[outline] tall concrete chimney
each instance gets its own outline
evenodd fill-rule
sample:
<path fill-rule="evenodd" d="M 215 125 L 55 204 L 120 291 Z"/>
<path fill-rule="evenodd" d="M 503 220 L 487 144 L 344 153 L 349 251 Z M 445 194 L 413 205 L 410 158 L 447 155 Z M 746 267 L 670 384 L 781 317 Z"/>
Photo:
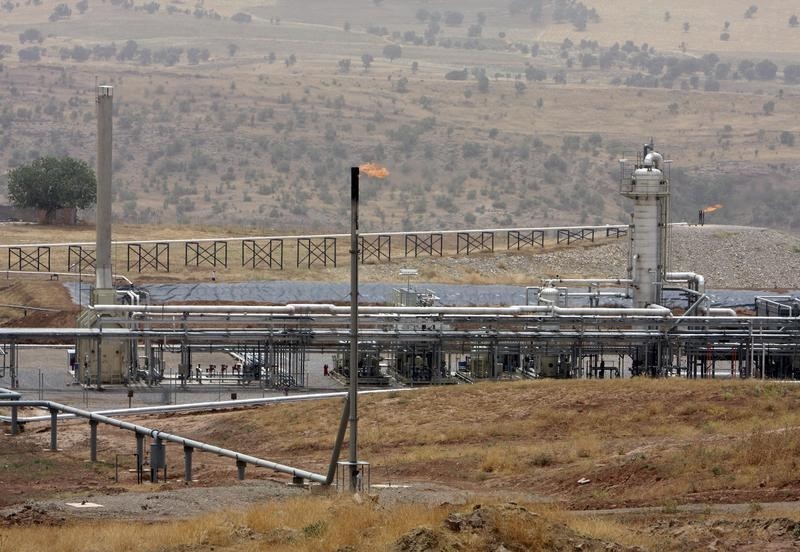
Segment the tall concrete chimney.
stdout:
<path fill-rule="evenodd" d="M 96 102 L 97 108 L 97 176 L 96 237 L 96 290 L 113 290 L 111 256 L 111 228 L 112 206 L 111 188 L 112 176 L 112 114 L 113 86 L 98 86 Z"/>

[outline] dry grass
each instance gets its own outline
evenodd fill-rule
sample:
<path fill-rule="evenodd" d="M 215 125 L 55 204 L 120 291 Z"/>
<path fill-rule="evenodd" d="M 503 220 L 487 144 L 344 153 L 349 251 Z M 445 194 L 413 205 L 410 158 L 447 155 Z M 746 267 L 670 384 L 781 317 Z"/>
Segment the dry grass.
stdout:
<path fill-rule="evenodd" d="M 687 501 L 737 502 L 754 504 L 749 515 L 766 518 L 777 514 L 754 505 L 798 495 L 797 458 L 800 451 L 800 387 L 785 384 L 741 381 L 628 380 L 624 381 L 541 381 L 463 386 L 366 397 L 361 401 L 362 457 L 372 462 L 372 482 L 436 481 L 455 488 L 473 489 L 473 499 L 485 505 L 513 497 L 523 503 L 533 495 L 550 495 L 564 506 L 529 506 L 537 515 L 523 523 L 503 514 L 493 519 L 495 536 L 522 549 L 547 549 L 548 543 L 563 536 L 561 525 L 580 535 L 647 549 L 680 550 L 682 545 L 664 545 L 670 537 L 647 530 L 647 522 L 572 515 L 563 507 L 656 506 L 663 515 L 678 515 L 678 505 Z M 447 509 L 411 504 L 386 505 L 328 496 L 316 496 L 155 526 L 123 524 L 4 530 L 7 550 L 40 550 L 58 534 L 58 550 L 224 550 L 336 550 L 347 546 L 360 550 L 385 550 L 413 528 L 428 527 L 433 538 L 451 538 L 441 532 Z M 324 469 L 341 406 L 338 400 L 268 407 L 235 413 L 170 417 L 162 421 L 166 431 L 174 426 L 214 443 L 307 468 Z M 486 549 L 488 536 L 472 534 L 463 544 L 466 551 Z M 243 429 L 232 438 L 222 429 L 231 425 Z M 591 480 L 588 485 L 575 485 L 580 476 Z"/>
<path fill-rule="evenodd" d="M 74 317 L 77 312 L 77 307 L 72 301 L 66 289 L 56 281 L 7 280 L 0 282 L 0 323 L 6 323 L 10 321 L 19 326 L 35 327 L 48 326 L 54 327 L 74 323 Z M 56 312 L 44 311 L 37 311 L 25 307 L 43 308 L 50 309 Z"/>
<path fill-rule="evenodd" d="M 375 479 L 415 479 L 420 474 L 458 483 L 480 482 L 488 488 L 501 488 L 510 482 L 582 504 L 659 504 L 668 499 L 686 500 L 696 493 L 771 490 L 795 486 L 796 452 L 800 452 L 800 388 L 778 383 L 727 381 L 639 381 L 576 382 L 544 381 L 478 385 L 420 391 L 408 394 L 365 398 L 362 404 L 361 453 L 373 463 Z M 338 418 L 340 402 L 323 402 L 222 415 L 232 422 L 252 428 L 246 444 L 274 443 L 264 454 L 287 460 L 302 457 L 322 465 L 333 439 L 330 421 Z M 577 487 L 574 482 L 583 476 L 593 480 L 591 485 Z M 197 428 L 201 435 L 219 425 L 219 417 L 210 426 Z"/>
<path fill-rule="evenodd" d="M 348 497 L 311 496 L 257 506 L 242 512 L 227 511 L 183 521 L 152 524 L 114 522 L 101 524 L 84 522 L 58 527 L 31 527 L 7 529 L 0 536 L 0 551 L 29 552 L 47 549 L 56 552 L 203 550 L 239 551 L 260 550 L 302 552 L 344 550 L 394 550 L 399 539 L 413 531 L 426 530 L 448 546 L 458 543 L 458 550 L 488 550 L 501 543 L 513 550 L 563 550 L 565 537 L 600 539 L 625 545 L 652 548 L 656 539 L 612 519 L 577 517 L 561 509 L 531 505 L 521 506 L 482 500 L 489 526 L 482 530 L 449 534 L 442 529 L 445 518 L 454 511 L 469 512 L 474 505 L 432 507 L 420 504 L 403 504 L 381 506 L 369 499 L 355 501 Z"/>
<path fill-rule="evenodd" d="M 151 525 L 118 522 L 98 524 L 82 523 L 61 527 L 32 527 L 7 530 L 0 542 L 0 551 L 28 552 L 47 549 L 62 552 L 189 550 L 248 550 L 301 551 L 336 550 L 346 547 L 362 550 L 384 550 L 400 536 L 415 527 L 439 527 L 447 513 L 443 508 L 418 505 L 399 505 L 392 507 L 379 507 L 370 500 L 360 503 L 348 498 L 307 497 L 254 507 L 243 512 L 227 511 L 183 521 Z"/>

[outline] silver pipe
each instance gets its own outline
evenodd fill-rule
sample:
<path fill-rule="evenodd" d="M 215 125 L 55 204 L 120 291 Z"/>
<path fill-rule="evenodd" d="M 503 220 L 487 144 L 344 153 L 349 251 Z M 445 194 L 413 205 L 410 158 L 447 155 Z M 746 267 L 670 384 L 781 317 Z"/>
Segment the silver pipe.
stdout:
<path fill-rule="evenodd" d="M 703 275 L 692 272 L 668 272 L 666 275 L 666 282 L 694 282 L 697 286 L 697 290 L 701 293 L 705 293 L 705 280 Z"/>
<path fill-rule="evenodd" d="M 735 310 L 731 308 L 709 308 L 705 310 L 709 316 L 720 317 L 738 317 L 738 316 Z"/>
<path fill-rule="evenodd" d="M 155 440 L 162 440 L 170 442 L 234 459 L 238 462 L 243 462 L 285 473 L 294 477 L 325 484 L 327 480 L 326 476 L 274 462 L 239 453 L 235 451 L 219 447 L 202 442 L 119 420 L 50 401 L 21 401 L 17 402 L 9 401 L 0 401 L 0 407 L 8 407 L 15 406 L 46 408 L 54 412 L 58 410 L 73 414 L 77 416 L 134 432 L 138 434 L 148 435 Z M 53 446 L 52 429 L 56 425 L 51 425 L 51 449 Z M 55 424 L 55 417 L 52 423 Z"/>
<path fill-rule="evenodd" d="M 577 284 L 594 284 L 625 285 L 629 285 L 633 283 L 633 280 L 624 278 L 578 278 L 574 279 L 568 278 L 548 278 L 543 279 L 546 285 L 550 286 L 554 282 L 558 283 Z"/>
<path fill-rule="evenodd" d="M 568 297 L 611 297 L 624 298 L 628 297 L 628 294 L 624 292 L 602 292 L 598 291 L 596 292 L 570 292 Z"/>
<path fill-rule="evenodd" d="M 348 392 L 343 391 L 339 392 L 313 393 L 284 396 L 218 401 L 199 402 L 182 404 L 100 410 L 91 412 L 94 414 L 118 417 L 169 413 L 187 411 L 206 411 L 248 407 L 274 403 L 297 402 L 312 400 L 320 400 L 347 397 Z M 418 388 L 396 388 L 392 389 L 362 390 L 358 392 L 363 395 L 412 391 Z M 19 418 L 19 423 L 31 423 L 49 421 L 50 416 L 35 416 L 31 417 Z M 77 417 L 73 414 L 59 414 L 59 420 L 72 419 Z M 0 415 L 0 421 L 9 421 L 9 417 Z M 0 393 L 0 399 L 9 400 L 13 399 L 5 399 Z M 22 397 L 18 393 L 16 397 Z"/>
<path fill-rule="evenodd" d="M 455 315 L 486 315 L 491 316 L 500 315 L 515 316 L 538 313 L 543 314 L 551 313 L 557 316 L 570 315 L 646 316 L 668 316 L 672 314 L 668 308 L 655 304 L 644 308 L 611 308 L 607 307 L 597 308 L 581 307 L 567 308 L 552 306 L 538 306 L 518 305 L 506 307 L 406 307 L 384 306 L 362 306 L 357 309 L 359 314 L 372 315 L 417 315 L 432 316 Z M 96 305 L 90 308 L 105 312 L 120 312 L 150 314 L 250 313 L 257 314 L 315 315 L 351 315 L 351 307 L 328 304 L 291 304 L 282 306 L 232 305 L 146 305 L 142 306 L 122 305 Z"/>
<path fill-rule="evenodd" d="M 15 391 L 8 389 L 4 388 L 0 388 L 0 400 L 16 400 L 21 398 L 22 396 L 21 394 Z"/>

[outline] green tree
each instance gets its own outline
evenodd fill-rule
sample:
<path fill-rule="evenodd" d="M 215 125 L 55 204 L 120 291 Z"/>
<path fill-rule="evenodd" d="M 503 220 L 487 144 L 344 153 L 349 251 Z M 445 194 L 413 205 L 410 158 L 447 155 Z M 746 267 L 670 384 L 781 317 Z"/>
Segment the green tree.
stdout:
<path fill-rule="evenodd" d="M 401 57 L 402 53 L 402 47 L 396 44 L 387 44 L 383 49 L 383 56 L 390 59 L 390 61 Z"/>
<path fill-rule="evenodd" d="M 46 220 L 50 220 L 55 211 L 62 208 L 88 208 L 96 202 L 96 180 L 94 172 L 84 161 L 66 157 L 59 158 L 51 157 L 42 157 L 29 164 L 20 166 L 8 172 L 8 199 L 17 207 L 42 209 L 46 211 Z"/>
<path fill-rule="evenodd" d="M 363 53 L 361 57 L 362 64 L 366 72 L 369 68 L 369 67 L 374 60 L 374 58 L 371 54 L 367 53 Z"/>

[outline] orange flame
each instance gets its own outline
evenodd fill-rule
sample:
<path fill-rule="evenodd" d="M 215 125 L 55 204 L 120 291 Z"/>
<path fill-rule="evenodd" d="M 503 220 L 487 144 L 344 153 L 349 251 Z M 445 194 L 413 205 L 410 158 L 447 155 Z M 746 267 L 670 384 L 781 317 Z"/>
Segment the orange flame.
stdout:
<path fill-rule="evenodd" d="M 702 209 L 703 213 L 710 213 L 715 211 L 723 207 L 723 204 L 716 204 L 709 206 Z"/>
<path fill-rule="evenodd" d="M 378 165 L 373 163 L 366 163 L 366 164 L 359 166 L 359 171 L 367 176 L 375 178 L 386 178 L 390 174 L 387 168 Z"/>

